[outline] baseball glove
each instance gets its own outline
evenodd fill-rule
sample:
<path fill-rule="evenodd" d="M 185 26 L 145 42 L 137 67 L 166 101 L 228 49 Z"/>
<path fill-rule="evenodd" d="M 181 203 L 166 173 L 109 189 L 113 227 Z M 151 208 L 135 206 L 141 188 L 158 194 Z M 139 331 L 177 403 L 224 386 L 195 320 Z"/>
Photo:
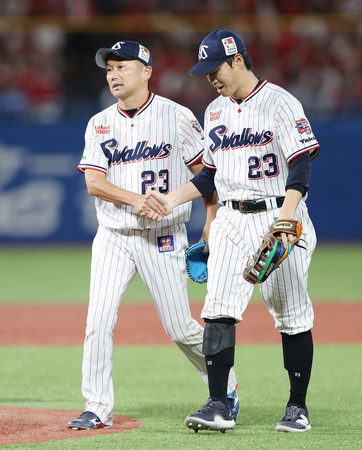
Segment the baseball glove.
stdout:
<path fill-rule="evenodd" d="M 204 250 L 206 243 L 205 241 L 201 241 L 194 244 L 187 248 L 185 252 L 186 271 L 190 279 L 194 281 L 199 283 L 203 283 L 207 282 L 208 276 L 207 261 L 210 253 L 204 252 Z"/>
<path fill-rule="evenodd" d="M 245 269 L 244 268 L 243 276 L 247 281 L 253 284 L 263 283 L 291 252 L 295 245 L 302 247 L 298 242 L 302 233 L 302 226 L 298 220 L 281 220 L 283 219 L 274 221 L 266 232 L 262 243 L 254 255 L 249 260 Z M 280 237 L 281 232 L 294 235 L 297 239 L 293 242 L 289 243 L 286 249 Z"/>

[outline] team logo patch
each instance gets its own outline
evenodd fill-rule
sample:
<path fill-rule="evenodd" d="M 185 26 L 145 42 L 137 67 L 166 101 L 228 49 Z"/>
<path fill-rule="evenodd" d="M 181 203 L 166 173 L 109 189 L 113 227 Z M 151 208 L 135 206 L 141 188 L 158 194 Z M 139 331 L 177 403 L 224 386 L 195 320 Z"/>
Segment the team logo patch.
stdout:
<path fill-rule="evenodd" d="M 311 129 L 308 120 L 304 118 L 299 119 L 301 120 L 297 120 L 295 121 L 297 130 L 300 134 L 305 133 L 309 134 L 311 133 Z"/>
<path fill-rule="evenodd" d="M 208 56 L 207 52 L 206 51 L 206 50 L 209 46 L 204 45 L 200 45 L 199 50 L 198 58 L 199 60 L 206 59 Z"/>
<path fill-rule="evenodd" d="M 193 128 L 200 133 L 201 133 L 201 127 L 198 121 L 196 120 L 191 122 Z"/>
<path fill-rule="evenodd" d="M 150 54 L 147 48 L 141 45 L 139 45 L 139 52 L 138 57 L 145 61 L 147 63 L 148 63 L 150 58 Z"/>
<path fill-rule="evenodd" d="M 158 243 L 158 247 L 159 253 L 174 251 L 174 239 L 173 235 L 168 235 L 170 236 L 166 236 L 158 237 L 157 239 Z"/>
<path fill-rule="evenodd" d="M 221 40 L 224 47 L 225 53 L 228 56 L 237 53 L 237 47 L 235 41 L 233 37 L 228 37 Z"/>
<path fill-rule="evenodd" d="M 125 43 L 124 41 L 120 41 L 118 42 L 112 46 L 112 49 L 117 50 L 121 49 L 122 44 L 126 44 Z"/>

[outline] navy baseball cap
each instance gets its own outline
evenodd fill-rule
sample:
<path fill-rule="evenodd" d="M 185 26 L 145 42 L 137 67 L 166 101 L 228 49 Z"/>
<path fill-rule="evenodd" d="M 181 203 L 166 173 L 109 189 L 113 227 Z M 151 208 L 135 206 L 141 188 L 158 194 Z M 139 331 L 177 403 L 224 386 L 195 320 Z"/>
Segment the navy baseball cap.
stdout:
<path fill-rule="evenodd" d="M 119 41 L 110 48 L 101 48 L 96 52 L 95 59 L 97 65 L 102 68 L 106 68 L 108 56 L 111 54 L 113 54 L 121 58 L 132 60 L 137 60 L 141 62 L 147 66 L 152 66 L 152 58 L 149 50 L 145 47 L 137 42 L 129 41 Z"/>
<path fill-rule="evenodd" d="M 187 73 L 192 74 L 205 74 L 213 71 L 230 57 L 238 53 L 242 53 L 246 51 L 246 47 L 243 41 L 239 35 L 229 30 L 215 30 L 207 36 L 200 44 L 198 58 L 198 63 Z"/>

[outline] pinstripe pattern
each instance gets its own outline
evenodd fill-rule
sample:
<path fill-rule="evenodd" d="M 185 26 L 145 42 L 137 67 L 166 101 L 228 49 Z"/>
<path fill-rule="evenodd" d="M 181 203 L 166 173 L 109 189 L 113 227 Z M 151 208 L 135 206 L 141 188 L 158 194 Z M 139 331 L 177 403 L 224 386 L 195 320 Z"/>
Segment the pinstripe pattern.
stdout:
<path fill-rule="evenodd" d="M 203 328 L 191 316 L 187 293 L 187 278 L 184 261 L 184 253 L 187 243 L 185 224 L 169 227 L 163 227 L 156 230 L 151 229 L 141 230 L 113 230 L 100 226 L 93 243 L 92 254 L 90 297 L 84 346 L 82 393 L 87 400 L 86 410 L 94 412 L 105 423 L 110 420 L 114 403 L 112 375 L 113 343 L 113 333 L 117 320 L 117 312 L 123 295 L 137 271 L 149 290 L 166 333 L 178 346 L 198 371 L 206 384 L 207 382 L 207 372 L 202 350 Z M 158 250 L 157 236 L 174 235 L 175 251 L 160 254 Z M 229 381 L 229 392 L 236 388 L 235 373 L 231 371 Z"/>
<path fill-rule="evenodd" d="M 205 152 L 202 160 L 207 167 L 216 168 L 215 184 L 221 201 L 258 199 L 285 195 L 285 185 L 288 174 L 288 162 L 300 154 L 309 151 L 312 157 L 317 156 L 319 149 L 319 145 L 312 132 L 308 134 L 299 132 L 295 121 L 306 117 L 300 102 L 285 90 L 273 84 L 264 81 L 256 90 L 243 100 L 241 104 L 229 97 L 218 97 L 207 108 L 205 114 Z M 245 143 L 225 148 L 214 149 L 215 142 L 210 136 L 211 131 L 220 126 L 226 126 L 226 132 L 220 132 L 216 135 L 221 141 L 223 137 L 242 136 L 244 131 L 249 129 L 247 136 L 251 136 L 256 133 L 269 132 L 272 138 L 267 144 L 256 144 L 251 140 L 251 144 Z M 262 158 L 271 153 L 276 156 L 277 170 L 270 177 L 262 174 L 265 170 L 274 170 L 273 161 Z M 251 156 L 253 162 L 259 161 L 261 166 L 253 171 L 256 178 L 250 179 L 249 175 L 250 161 Z"/>
<path fill-rule="evenodd" d="M 249 257 L 256 251 L 260 244 L 260 237 L 278 214 L 279 209 L 255 214 L 242 214 L 225 206 L 218 209 L 217 217 L 212 223 L 209 236 L 210 254 L 208 263 L 209 277 L 207 287 L 208 292 L 202 314 L 203 318 L 231 317 L 241 322 L 243 313 L 248 305 L 254 287 L 243 278 L 242 273 Z M 313 308 L 307 290 L 308 269 L 316 243 L 316 238 L 313 225 L 308 215 L 305 202 L 301 201 L 295 216 L 303 223 L 303 236 L 306 240 L 307 250 L 295 247 L 290 255 L 265 283 L 258 285 L 265 303 L 273 317 L 278 331 L 294 334 L 311 329 L 313 325 Z"/>
<path fill-rule="evenodd" d="M 208 167 L 216 168 L 215 183 L 221 201 L 262 199 L 285 195 L 285 187 L 288 174 L 288 162 L 300 154 L 309 151 L 312 159 L 319 153 L 319 145 L 311 130 L 300 102 L 285 90 L 264 80 L 255 90 L 240 103 L 231 97 L 219 97 L 209 105 L 205 113 L 205 150 L 203 161 Z M 252 295 L 253 285 L 244 280 L 242 273 L 250 256 L 256 251 L 260 244 L 260 238 L 279 214 L 279 209 L 253 214 L 244 214 L 222 206 L 211 226 L 209 238 L 210 255 L 208 263 L 209 276 L 208 291 L 202 313 L 203 318 L 231 317 L 240 322 Z M 277 331 L 296 334 L 312 329 L 314 317 L 312 304 L 307 291 L 308 270 L 316 242 L 316 236 L 304 199 L 297 208 L 296 217 L 302 223 L 306 250 L 296 247 L 279 268 L 259 288 L 265 303 L 273 317 Z M 264 138 L 258 141 L 255 137 L 258 133 Z"/>
<path fill-rule="evenodd" d="M 97 217 L 100 225 L 93 243 L 92 254 L 90 293 L 82 371 L 82 391 L 86 401 L 86 410 L 94 412 L 106 424 L 111 422 L 114 399 L 112 375 L 113 349 L 113 332 L 116 325 L 118 310 L 122 297 L 137 271 L 149 290 L 166 333 L 177 345 L 199 372 L 203 380 L 207 383 L 207 373 L 202 348 L 203 328 L 191 316 L 187 293 L 187 278 L 184 260 L 184 252 L 187 245 L 187 235 L 184 223 L 190 218 L 191 203 L 180 206 L 160 224 L 141 217 L 129 206 L 119 205 L 96 199 Z M 191 111 L 169 100 L 152 94 L 132 119 L 115 104 L 96 115 L 89 121 L 85 136 L 85 150 L 78 168 L 81 172 L 89 168 L 105 173 L 108 181 L 126 190 L 141 193 L 144 171 L 159 174 L 168 171 L 168 190 L 173 191 L 187 182 L 191 176 L 191 171 L 187 168 L 201 158 L 203 151 L 203 131 L 197 128 L 197 122 Z M 168 157 L 142 158 L 132 161 L 111 162 L 100 145 L 113 139 L 119 144 L 111 152 L 133 149 L 141 142 L 145 141 L 147 146 L 170 144 L 171 150 Z M 172 235 L 174 240 L 174 250 L 160 253 L 157 238 Z M 229 380 L 229 391 L 236 390 L 236 375 L 231 370 Z M 156 179 L 153 187 L 164 187 L 163 179 Z"/>
<path fill-rule="evenodd" d="M 175 190 L 190 180 L 192 173 L 184 166 L 190 166 L 203 154 L 203 131 L 197 131 L 193 124 L 197 120 L 190 110 L 165 98 L 152 94 L 149 100 L 132 119 L 115 104 L 92 117 L 87 126 L 85 137 L 85 148 L 78 169 L 82 172 L 89 167 L 105 173 L 108 181 L 122 188 L 133 192 L 142 193 L 143 174 L 145 171 L 154 173 L 156 178 L 152 188 L 169 188 L 165 193 Z M 131 206 L 119 205 L 96 199 L 97 216 L 99 223 L 109 228 L 124 229 L 134 229 L 157 228 L 157 223 L 140 217 Z M 148 158 L 130 162 L 124 162 L 110 165 L 107 157 L 102 150 L 101 144 L 113 138 L 117 141 L 116 151 L 135 149 L 138 143 L 145 141 L 148 147 L 159 146 L 163 143 L 171 146 L 170 154 L 166 157 Z M 189 221 L 192 203 L 187 203 L 176 208 L 174 212 L 164 219 L 164 225 L 172 225 Z M 160 171 L 168 170 L 168 185 L 160 175 Z"/>

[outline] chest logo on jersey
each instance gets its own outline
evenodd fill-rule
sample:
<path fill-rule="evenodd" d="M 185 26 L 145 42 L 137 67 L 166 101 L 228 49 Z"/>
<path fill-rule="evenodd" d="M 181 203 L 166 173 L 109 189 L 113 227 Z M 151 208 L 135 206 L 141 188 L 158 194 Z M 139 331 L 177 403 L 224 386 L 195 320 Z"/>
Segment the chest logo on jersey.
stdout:
<path fill-rule="evenodd" d="M 252 128 L 244 128 L 240 134 L 235 134 L 234 131 L 231 135 L 227 135 L 227 127 L 223 125 L 219 125 L 209 131 L 209 136 L 213 143 L 210 145 L 210 149 L 213 153 L 220 149 L 224 151 L 226 150 L 235 149 L 246 147 L 252 147 L 263 146 L 273 141 L 273 131 L 265 130 L 252 132 Z"/>
<path fill-rule="evenodd" d="M 209 120 L 212 121 L 219 120 L 222 112 L 222 110 L 221 110 L 214 112 L 210 111 L 210 115 Z"/>
<path fill-rule="evenodd" d="M 97 134 L 105 135 L 106 134 L 110 134 L 110 125 L 106 126 L 100 125 L 98 126 L 94 126 L 95 132 Z"/>
<path fill-rule="evenodd" d="M 110 139 L 100 144 L 103 152 L 108 160 L 109 166 L 122 163 L 126 164 L 143 160 L 158 159 L 167 158 L 170 154 L 173 145 L 163 142 L 158 145 L 149 145 L 149 141 L 139 141 L 134 148 L 130 148 L 126 145 L 122 150 L 118 150 L 119 143 L 114 139 Z"/>
<path fill-rule="evenodd" d="M 174 251 L 174 239 L 173 235 L 168 235 L 170 236 L 165 236 L 159 237 L 157 238 L 158 244 L 158 249 L 159 253 Z"/>

